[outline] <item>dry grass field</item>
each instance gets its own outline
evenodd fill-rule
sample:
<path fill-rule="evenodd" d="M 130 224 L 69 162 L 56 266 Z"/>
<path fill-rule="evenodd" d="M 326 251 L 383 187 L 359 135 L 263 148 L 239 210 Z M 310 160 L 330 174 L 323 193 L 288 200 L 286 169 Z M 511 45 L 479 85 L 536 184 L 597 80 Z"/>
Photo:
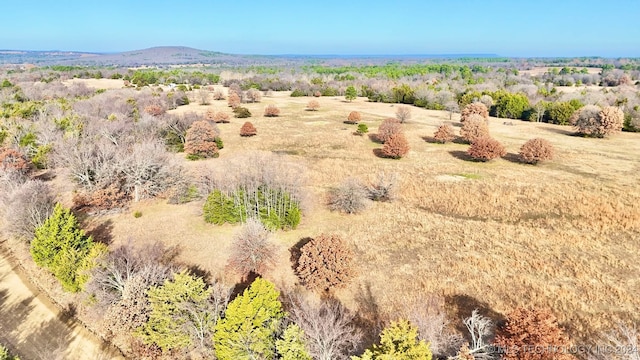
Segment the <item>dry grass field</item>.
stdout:
<path fill-rule="evenodd" d="M 345 289 L 336 294 L 347 306 L 374 308 L 392 318 L 402 309 L 400 304 L 420 293 L 443 295 L 453 320 L 468 316 L 475 307 L 497 318 L 517 306 L 550 307 L 577 342 L 613 327 L 618 319 L 640 321 L 640 261 L 640 139 L 637 134 L 623 133 L 604 140 L 573 137 L 571 127 L 490 118 L 490 133 L 507 147 L 508 156 L 485 164 L 466 160 L 466 144 L 434 144 L 426 141 L 443 122 L 458 126 L 456 114 L 451 122 L 448 113 L 412 108 L 413 117 L 404 127 L 412 151 L 400 161 L 376 157 L 374 149 L 382 147 L 367 136 L 353 136 L 356 126 L 342 123 L 352 109 L 359 111 L 372 134 L 383 119 L 394 116 L 396 107 L 359 98 L 349 104 L 341 98 L 321 97 L 319 111 L 304 111 L 309 98 L 290 98 L 287 93 L 275 93 L 256 104 L 246 104 L 254 116 L 219 125 L 225 145 L 218 159 L 185 163 L 194 176 L 202 166 L 216 166 L 228 162 L 246 167 L 238 158 L 252 151 L 267 151 L 306 167 L 305 185 L 311 201 L 298 229 L 274 234 L 281 247 L 281 261 L 277 269 L 265 275 L 282 287 L 292 287 L 296 281 L 289 259 L 289 248 L 302 238 L 326 232 L 341 234 L 354 247 L 359 276 Z M 179 260 L 196 266 L 232 283 L 239 279 L 223 273 L 232 238 L 239 226 L 206 224 L 201 215 L 203 201 L 171 206 L 164 199 L 133 204 L 129 212 L 95 218 L 91 221 L 110 230 L 115 245 L 130 241 L 141 244 L 157 241 L 181 247 Z M 380 172 L 399 174 L 399 199 L 390 203 L 372 203 L 362 214 L 346 215 L 328 211 L 325 202 L 327 190 L 351 176 L 368 182 Z M 544 137 L 554 145 L 557 156 L 553 161 L 536 166 L 519 164 L 514 159 L 522 143 L 531 138 Z M 231 113 L 225 101 L 215 101 L 205 106 L 194 103 L 173 111 L 193 111 L 203 114 L 211 108 Z M 239 137 L 239 128 L 248 119 L 257 127 L 258 135 L 250 138 Z M 261 116 L 267 104 L 276 104 L 281 110 L 280 117 L 268 118 Z M 133 210 L 144 214 L 134 219 Z"/>

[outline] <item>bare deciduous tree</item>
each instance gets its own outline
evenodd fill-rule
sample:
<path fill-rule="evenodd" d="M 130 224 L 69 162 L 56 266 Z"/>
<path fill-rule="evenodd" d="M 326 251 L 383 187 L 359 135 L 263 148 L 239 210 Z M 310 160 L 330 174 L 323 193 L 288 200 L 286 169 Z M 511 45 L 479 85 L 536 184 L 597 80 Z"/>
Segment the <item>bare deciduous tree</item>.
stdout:
<path fill-rule="evenodd" d="M 314 306 L 298 297 L 293 301 L 290 315 L 293 321 L 303 330 L 309 353 L 314 359 L 323 360 L 340 360 L 347 359 L 356 349 L 363 334 L 353 325 L 354 315 L 336 300 L 325 300 L 318 306 Z"/>
<path fill-rule="evenodd" d="M 367 193 L 364 186 L 357 180 L 353 178 L 348 178 L 340 186 L 330 189 L 328 199 L 329 208 L 333 211 L 341 211 L 350 214 L 361 212 L 363 210 L 367 207 Z"/>
<path fill-rule="evenodd" d="M 320 107 L 320 103 L 316 100 L 310 100 L 307 105 L 307 109 L 310 111 L 317 111 Z"/>
<path fill-rule="evenodd" d="M 8 232 L 14 236 L 30 241 L 34 236 L 35 229 L 43 224 L 46 219 L 51 215 L 55 204 L 55 199 L 48 185 L 40 180 L 28 180 L 20 185 L 12 191 L 2 186 L 0 186 L 4 193 L 0 199 L 0 203 L 3 204 L 3 213 Z"/>
<path fill-rule="evenodd" d="M 410 120 L 412 115 L 411 109 L 407 106 L 399 106 L 396 111 L 395 116 L 396 114 L 396 118 L 400 123 L 404 123 Z"/>
<path fill-rule="evenodd" d="M 276 258 L 277 248 L 270 238 L 271 234 L 258 219 L 249 218 L 235 237 L 232 246 L 232 253 L 229 259 L 228 266 L 241 275 L 245 276 L 251 273 L 263 274 L 273 268 L 276 263 Z"/>

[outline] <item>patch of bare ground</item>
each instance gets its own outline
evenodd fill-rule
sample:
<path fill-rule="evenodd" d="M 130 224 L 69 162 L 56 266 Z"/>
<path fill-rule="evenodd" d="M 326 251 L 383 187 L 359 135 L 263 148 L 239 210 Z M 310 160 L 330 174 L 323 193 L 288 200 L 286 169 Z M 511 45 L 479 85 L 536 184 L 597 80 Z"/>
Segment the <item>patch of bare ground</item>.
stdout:
<path fill-rule="evenodd" d="M 352 308 L 374 302 L 379 311 L 393 315 L 402 300 L 421 292 L 445 295 L 452 313 L 468 316 L 475 306 L 503 314 L 518 306 L 550 307 L 577 342 L 613 326 L 617 320 L 636 320 L 640 301 L 640 263 L 636 260 L 640 249 L 640 189 L 637 175 L 640 170 L 640 142 L 637 134 L 621 133 L 609 139 L 590 139 L 571 136 L 571 127 L 513 121 L 513 126 L 504 125 L 504 119 L 490 118 L 490 132 L 506 146 L 510 156 L 487 163 L 469 162 L 453 155 L 466 152 L 467 144 L 430 144 L 422 138 L 432 135 L 440 124 L 450 122 L 448 113 L 412 108 L 412 120 L 403 126 L 412 151 L 400 161 L 375 157 L 373 150 L 380 147 L 366 136 L 353 136 L 356 126 L 342 123 L 350 111 L 357 110 L 373 134 L 382 120 L 395 115 L 394 105 L 368 102 L 361 98 L 349 103 L 341 97 L 321 97 L 318 112 L 304 111 L 309 98 L 290 98 L 287 93 L 276 93 L 255 104 L 245 104 L 254 115 L 249 119 L 259 131 L 257 137 L 241 138 L 238 131 L 246 119 L 234 119 L 228 124 L 219 124 L 225 145 L 219 158 L 198 162 L 187 162 L 189 170 L 196 172 L 201 163 L 219 164 L 229 161 L 232 154 L 258 150 L 274 152 L 305 166 L 308 179 L 306 187 L 313 200 L 298 229 L 275 234 L 283 250 L 278 268 L 266 276 L 286 287 L 296 282 L 286 249 L 302 238 L 326 232 L 341 234 L 356 251 L 359 278 L 336 295 Z M 232 238 L 239 226 L 206 224 L 201 217 L 202 201 L 183 205 L 168 205 L 162 200 L 133 204 L 130 211 L 139 210 L 144 215 L 137 219 L 129 212 L 101 218 L 112 222 L 114 246 L 131 239 L 140 244 L 158 241 L 181 247 L 179 259 L 232 282 L 238 279 L 223 272 Z M 329 212 L 324 203 L 327 190 L 349 177 L 372 179 L 379 171 L 399 173 L 399 199 L 391 203 L 375 203 L 359 215 L 347 215 Z M 544 137 L 556 147 L 557 159 L 537 166 L 523 165 L 513 161 L 522 143 L 533 137 Z M 206 105 L 192 104 L 175 110 L 203 113 L 212 108 L 230 112 L 225 100 Z M 262 110 L 270 103 L 282 109 L 279 118 L 264 118 Z"/>

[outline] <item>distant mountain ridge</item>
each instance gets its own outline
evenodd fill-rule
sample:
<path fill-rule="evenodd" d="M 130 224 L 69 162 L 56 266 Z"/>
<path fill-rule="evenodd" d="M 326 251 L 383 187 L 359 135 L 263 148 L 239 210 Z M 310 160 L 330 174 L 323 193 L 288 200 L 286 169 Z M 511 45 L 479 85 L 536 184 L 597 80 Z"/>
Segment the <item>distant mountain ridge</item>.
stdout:
<path fill-rule="evenodd" d="M 455 54 L 431 55 L 427 54 L 399 55 L 308 55 L 301 54 L 265 55 L 243 55 L 204 50 L 181 46 L 159 46 L 144 49 L 115 53 L 102 53 L 52 50 L 44 51 L 0 50 L 0 64 L 32 64 L 38 66 L 69 65 L 134 67 L 143 66 L 161 66 L 199 64 L 226 66 L 259 65 L 281 65 L 301 62 L 307 60 L 358 60 L 378 62 L 382 60 L 402 60 L 480 58 L 488 58 L 499 57 L 494 54 Z"/>

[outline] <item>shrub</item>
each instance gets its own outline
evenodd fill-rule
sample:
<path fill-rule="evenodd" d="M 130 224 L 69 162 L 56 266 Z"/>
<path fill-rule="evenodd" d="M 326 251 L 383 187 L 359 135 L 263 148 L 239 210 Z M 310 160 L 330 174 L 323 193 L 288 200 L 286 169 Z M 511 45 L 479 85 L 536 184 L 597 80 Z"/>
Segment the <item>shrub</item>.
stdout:
<path fill-rule="evenodd" d="M 337 235 L 327 235 L 323 234 L 313 239 L 312 239 L 301 248 L 301 254 L 295 271 L 305 287 L 316 290 L 327 291 L 334 288 L 343 288 L 354 277 L 355 273 L 353 266 L 353 254 L 342 238 Z"/>
<path fill-rule="evenodd" d="M 237 106 L 239 107 L 234 108 L 233 113 L 234 111 L 234 117 L 239 118 L 247 118 L 252 116 L 251 112 L 247 108 Z"/>
<path fill-rule="evenodd" d="M 364 186 L 355 179 L 351 178 L 343 182 L 339 187 L 331 189 L 329 192 L 329 197 L 328 202 L 329 208 L 333 211 L 341 211 L 349 214 L 353 213 L 357 213 L 365 209 L 367 205 L 367 195 Z"/>
<path fill-rule="evenodd" d="M 257 134 L 257 130 L 251 122 L 245 122 L 241 128 L 240 131 L 240 135 L 244 137 L 248 137 L 253 136 Z"/>
<path fill-rule="evenodd" d="M 401 126 L 399 120 L 393 118 L 389 118 L 384 120 L 378 128 L 378 132 L 376 136 L 378 140 L 383 143 L 387 141 L 392 135 L 400 131 L 401 131 Z"/>
<path fill-rule="evenodd" d="M 232 94 L 231 92 L 228 98 L 228 105 L 234 109 L 240 106 L 241 100 L 240 96 L 237 93 L 233 92 Z"/>
<path fill-rule="evenodd" d="M 348 86 L 345 92 L 345 99 L 350 102 L 355 99 L 356 99 L 357 95 L 357 91 L 354 86 L 350 85 L 351 86 Z"/>
<path fill-rule="evenodd" d="M 477 139 L 472 143 L 467 152 L 474 160 L 483 161 L 488 161 L 506 155 L 506 151 L 504 147 L 501 143 L 494 139 L 489 137 L 482 137 Z"/>
<path fill-rule="evenodd" d="M 494 93 L 495 103 L 495 112 L 497 117 L 515 119 L 522 119 L 525 113 L 530 107 L 529 100 L 526 95 L 518 93 L 515 94 L 504 91 L 498 91 Z"/>
<path fill-rule="evenodd" d="M 219 136 L 216 130 L 208 121 L 195 121 L 186 132 L 184 149 L 186 154 L 192 158 L 204 158 L 217 157 L 219 149 L 216 144 L 216 138 Z"/>
<path fill-rule="evenodd" d="M 291 94 L 290 96 L 293 97 L 299 97 L 306 96 L 305 92 L 300 89 L 294 89 Z"/>
<path fill-rule="evenodd" d="M 432 354 L 429 345 L 422 340 L 418 340 L 418 329 L 407 320 L 399 320 L 391 323 L 388 327 L 384 329 L 380 335 L 380 345 L 373 345 L 372 349 L 366 350 L 362 357 L 352 357 L 352 360 L 375 360 L 398 359 L 409 359 L 432 360 Z"/>
<path fill-rule="evenodd" d="M 551 102 L 546 106 L 546 110 L 545 115 L 546 119 L 549 123 L 563 125 L 568 125 L 570 121 L 571 117 L 577 109 L 569 102 Z"/>
<path fill-rule="evenodd" d="M 314 97 L 321 97 L 322 95 L 323 94 L 319 91 L 315 91 L 313 94 Z"/>
<path fill-rule="evenodd" d="M 274 105 L 269 105 L 265 108 L 264 115 L 266 117 L 275 117 L 279 116 L 280 112 L 280 109 Z"/>
<path fill-rule="evenodd" d="M 212 95 L 214 100 L 223 100 L 226 98 L 221 90 L 215 90 Z"/>
<path fill-rule="evenodd" d="M 396 193 L 397 181 L 397 174 L 387 175 L 383 173 L 379 173 L 376 180 L 368 185 L 366 189 L 367 195 L 368 198 L 373 201 L 392 201 L 395 197 Z"/>
<path fill-rule="evenodd" d="M 398 132 L 398 133 L 391 135 L 389 139 L 384 143 L 382 150 L 382 154 L 386 157 L 395 159 L 399 159 L 406 155 L 410 150 L 408 142 L 402 132 Z"/>
<path fill-rule="evenodd" d="M 396 111 L 395 116 L 396 114 L 396 120 L 397 118 L 400 123 L 404 123 L 410 120 L 412 115 L 411 110 L 408 106 L 399 106 Z"/>
<path fill-rule="evenodd" d="M 16 171 L 22 174 L 26 174 L 30 169 L 29 162 L 26 156 L 21 152 L 15 149 L 9 148 L 0 149 L 0 170 L 5 172 L 12 171 Z"/>
<path fill-rule="evenodd" d="M 587 105 L 575 112 L 571 118 L 571 122 L 576 128 L 579 134 L 586 136 L 601 138 L 622 130 L 624 119 L 624 114 L 618 107 L 607 106 L 601 109 L 597 106 L 593 105 Z"/>
<path fill-rule="evenodd" d="M 54 196 L 48 184 L 39 180 L 29 180 L 17 186 L 13 191 L 3 188 L 2 190 L 7 192 L 1 197 L 3 208 L 3 213 L 8 232 L 15 237 L 30 241 L 34 236 L 35 229 L 41 226 L 51 214 L 55 205 Z"/>
<path fill-rule="evenodd" d="M 361 136 L 368 132 L 368 126 L 365 124 L 359 124 L 357 129 L 356 134 L 357 134 Z"/>
<path fill-rule="evenodd" d="M 318 101 L 316 100 L 310 100 L 307 105 L 307 109 L 310 111 L 316 111 L 319 109 L 320 105 Z"/>
<path fill-rule="evenodd" d="M 454 130 L 452 126 L 448 124 L 445 124 L 440 126 L 434 134 L 434 140 L 442 144 L 453 141 L 456 138 Z"/>
<path fill-rule="evenodd" d="M 271 234 L 258 219 L 247 219 L 247 221 L 242 227 L 240 231 L 234 238 L 232 245 L 232 252 L 227 266 L 241 275 L 246 276 L 251 273 L 262 274 L 273 268 L 277 261 L 276 254 L 276 248 L 270 239 Z"/>
<path fill-rule="evenodd" d="M 217 123 L 229 123 L 230 116 L 226 113 L 222 112 L 217 112 L 213 115 L 213 119 L 212 120 Z"/>
<path fill-rule="evenodd" d="M 550 142 L 544 139 L 539 138 L 535 138 L 527 141 L 520 149 L 519 156 L 522 162 L 532 164 L 536 164 L 542 161 L 551 160 L 554 155 L 554 149 Z"/>
<path fill-rule="evenodd" d="M 489 136 L 489 130 L 486 121 L 480 115 L 472 114 L 466 120 L 460 130 L 460 137 L 468 143 L 473 143 L 476 139 Z"/>
<path fill-rule="evenodd" d="M 546 359 L 563 360 L 573 359 L 571 354 L 556 349 L 568 349 L 570 345 L 568 338 L 560 328 L 556 319 L 550 311 L 546 310 L 519 308 L 508 314 L 506 323 L 498 329 L 494 343 L 502 349 L 502 358 L 506 360 L 542 360 Z M 531 351 L 531 349 L 536 349 L 536 351 Z"/>
<path fill-rule="evenodd" d="M 142 217 L 142 212 L 140 211 L 135 211 L 133 214 L 134 218 L 138 218 Z"/>
<path fill-rule="evenodd" d="M 464 123 L 472 114 L 480 115 L 483 119 L 487 120 L 489 116 L 489 112 L 487 106 L 481 102 L 474 102 L 467 105 L 462 109 L 460 121 Z"/>
<path fill-rule="evenodd" d="M 262 94 L 260 90 L 253 88 L 249 88 L 251 89 L 248 89 L 245 95 L 246 99 L 246 102 L 251 103 L 253 103 L 260 102 L 262 98 Z"/>
<path fill-rule="evenodd" d="M 360 120 L 361 122 L 361 115 L 360 113 L 356 111 L 351 111 L 353 112 L 350 112 L 345 123 L 352 124 L 357 124 Z"/>

